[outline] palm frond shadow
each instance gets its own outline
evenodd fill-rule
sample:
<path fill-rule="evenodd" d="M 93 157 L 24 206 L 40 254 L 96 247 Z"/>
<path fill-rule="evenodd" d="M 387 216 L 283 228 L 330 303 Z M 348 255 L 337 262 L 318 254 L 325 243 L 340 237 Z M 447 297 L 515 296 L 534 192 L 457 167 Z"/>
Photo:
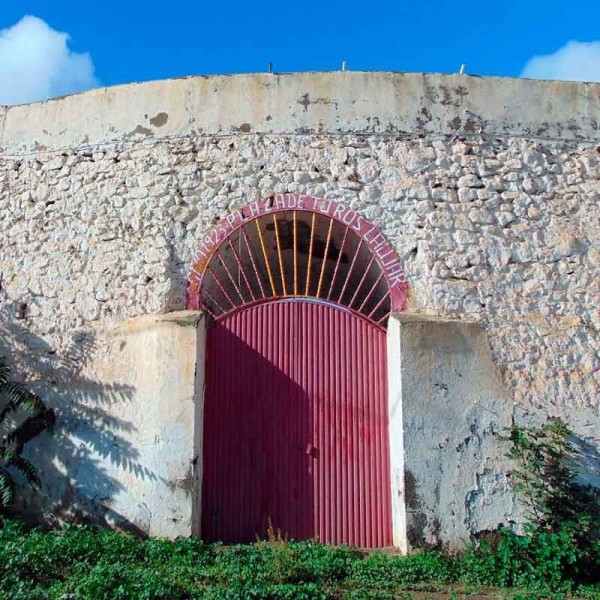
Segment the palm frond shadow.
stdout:
<path fill-rule="evenodd" d="M 163 480 L 141 462 L 139 450 L 128 440 L 128 435 L 136 431 L 135 424 L 116 415 L 114 410 L 120 404 L 130 402 L 135 390 L 130 386 L 122 384 L 105 384 L 93 378 L 88 368 L 98 349 L 94 332 L 89 330 L 72 332 L 63 348 L 54 348 L 44 339 L 29 328 L 20 308 L 13 303 L 5 301 L 0 306 L 0 356 L 6 356 L 20 378 L 53 409 L 56 417 L 52 430 L 41 434 L 26 446 L 25 454 L 39 472 L 42 492 L 22 492 L 18 510 L 32 520 L 74 520 L 99 521 L 102 514 L 117 515 L 111 506 L 111 499 L 117 494 L 127 491 L 115 475 L 116 469 L 142 480 L 156 481 Z"/>

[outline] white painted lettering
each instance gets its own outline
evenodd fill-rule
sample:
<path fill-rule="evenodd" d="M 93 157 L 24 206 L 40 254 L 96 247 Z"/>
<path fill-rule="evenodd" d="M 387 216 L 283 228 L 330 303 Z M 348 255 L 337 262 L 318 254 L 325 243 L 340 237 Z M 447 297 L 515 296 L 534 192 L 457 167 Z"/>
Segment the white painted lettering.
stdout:
<path fill-rule="evenodd" d="M 378 253 L 378 255 L 380 258 L 383 264 L 385 258 L 391 255 L 393 258 L 393 248 L 392 250 L 388 244 L 387 246 L 387 253 L 381 254 L 382 253 Z"/>
<path fill-rule="evenodd" d="M 405 275 L 401 268 L 398 266 L 396 269 L 388 273 L 388 277 L 390 281 L 391 286 L 394 287 L 399 284 L 405 283 Z"/>
<path fill-rule="evenodd" d="M 284 196 L 278 193 L 275 197 L 275 208 L 280 209 L 285 209 L 286 207 L 286 202 Z"/>
<path fill-rule="evenodd" d="M 361 232 L 363 224 L 363 218 L 359 215 L 358 214 L 356 219 L 353 223 L 352 227 L 359 233 Z"/>
<path fill-rule="evenodd" d="M 322 201 L 318 207 L 319 211 L 325 214 L 329 214 L 330 209 L 332 205 L 332 203 L 333 202 L 324 200 L 325 201 Z"/>
<path fill-rule="evenodd" d="M 373 239 L 369 240 L 370 245 L 372 249 L 374 249 L 381 245 L 383 243 L 385 243 L 385 239 L 383 237 L 379 232 Z"/>
<path fill-rule="evenodd" d="M 365 241 L 370 242 L 370 241 L 369 237 L 371 233 L 376 232 L 377 232 L 377 230 L 375 226 L 373 226 L 369 229 L 368 229 L 364 236 Z"/>
<path fill-rule="evenodd" d="M 383 259 L 383 256 L 386 256 L 390 253 L 385 251 L 389 249 L 389 247 L 387 243 L 381 243 L 375 250 L 376 255 L 381 259 Z"/>
<path fill-rule="evenodd" d="M 396 257 L 392 255 L 387 261 L 382 261 L 382 265 L 385 269 L 389 270 L 393 267 L 391 266 L 398 264 L 399 266 L 399 262 Z"/>
<path fill-rule="evenodd" d="M 351 209 L 348 209 L 344 216 L 343 217 L 342 222 L 348 226 L 350 226 L 356 217 L 356 212 Z"/>
<path fill-rule="evenodd" d="M 226 218 L 227 222 L 232 230 L 234 228 L 235 214 L 235 213 L 230 213 Z"/>
<path fill-rule="evenodd" d="M 335 208 L 334 210 L 333 217 L 339 219 L 339 220 L 343 220 L 343 214 L 345 210 L 346 210 L 344 206 L 340 204 L 338 204 Z"/>

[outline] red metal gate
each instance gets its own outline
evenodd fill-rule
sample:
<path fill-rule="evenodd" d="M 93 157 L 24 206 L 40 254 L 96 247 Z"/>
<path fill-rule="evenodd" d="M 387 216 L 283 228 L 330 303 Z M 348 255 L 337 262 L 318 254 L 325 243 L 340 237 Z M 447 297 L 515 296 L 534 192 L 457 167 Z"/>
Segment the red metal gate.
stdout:
<path fill-rule="evenodd" d="M 208 330 L 204 419 L 202 513 L 202 537 L 209 541 L 242 542 L 265 536 L 269 524 L 295 539 L 315 537 L 326 543 L 377 547 L 392 546 L 387 401 L 385 331 L 355 313 L 327 304 L 296 299 L 269 302 L 239 310 L 214 323 Z"/>

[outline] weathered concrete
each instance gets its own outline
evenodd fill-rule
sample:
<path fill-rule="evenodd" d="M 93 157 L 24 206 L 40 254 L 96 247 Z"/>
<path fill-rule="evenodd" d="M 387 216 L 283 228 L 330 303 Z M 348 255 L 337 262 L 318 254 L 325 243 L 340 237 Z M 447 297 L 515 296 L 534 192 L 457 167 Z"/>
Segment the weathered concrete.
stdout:
<path fill-rule="evenodd" d="M 263 74 L 183 78 L 105 88 L 35 104 L 0 108 L 0 147 L 7 153 L 27 153 L 132 140 L 155 139 L 193 135 L 290 134 L 340 133 L 392 135 L 413 134 L 469 135 L 474 134 L 519 136 L 552 139 L 600 139 L 600 84 L 475 77 L 464 75 L 415 74 L 385 72 L 326 72 L 283 75 Z"/>
<path fill-rule="evenodd" d="M 391 503 L 392 513 L 392 537 L 394 545 L 404 554 L 408 553 L 407 521 L 405 495 L 405 454 L 402 385 L 401 354 L 401 321 L 393 314 L 388 321 L 387 342 L 388 410 L 390 461 Z"/>
<path fill-rule="evenodd" d="M 40 468 L 45 496 L 41 509 L 61 519 L 79 515 L 90 515 L 121 528 L 152 536 L 173 537 L 191 535 L 198 500 L 201 474 L 195 468 L 201 460 L 194 445 L 195 422 L 202 420 L 204 352 L 204 329 L 201 312 L 183 311 L 161 315 L 152 315 L 136 318 L 107 333 L 97 346 L 90 348 L 89 366 L 68 388 L 46 393 L 47 402 L 58 412 L 57 432 L 35 445 L 34 463 L 43 455 L 55 468 Z"/>
<path fill-rule="evenodd" d="M 191 534 L 201 536 L 202 503 L 203 451 L 204 425 L 205 365 L 206 361 L 206 331 L 207 325 L 205 315 L 197 322 L 195 364 L 194 403 L 193 436 L 194 440 L 193 455 L 193 484 L 191 500 Z M 195 311 L 186 311 L 188 315 L 193 315 Z M 185 501 L 189 503 L 189 496 Z"/>
<path fill-rule="evenodd" d="M 400 314 L 394 316 L 394 321 L 399 324 L 400 360 L 388 365 L 389 370 L 400 370 L 401 394 L 404 419 L 405 485 L 408 542 L 410 549 L 431 545 L 442 545 L 457 549 L 469 542 L 477 533 L 520 521 L 520 516 L 507 475 L 510 466 L 504 456 L 507 447 L 500 437 L 512 423 L 513 406 L 492 360 L 486 335 L 477 324 L 442 320 L 420 315 Z"/>

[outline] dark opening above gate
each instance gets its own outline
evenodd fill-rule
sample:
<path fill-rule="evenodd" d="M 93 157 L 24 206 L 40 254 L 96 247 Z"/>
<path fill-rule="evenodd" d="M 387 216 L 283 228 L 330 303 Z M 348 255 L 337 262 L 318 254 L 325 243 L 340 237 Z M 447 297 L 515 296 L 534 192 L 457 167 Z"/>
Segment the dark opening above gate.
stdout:
<path fill-rule="evenodd" d="M 376 230 L 381 240 L 375 248 L 361 232 L 362 217 L 341 219 L 339 205 L 328 201 L 331 211 L 305 210 L 319 205 L 307 206 L 307 202 L 300 203 L 301 209 L 287 207 L 298 207 L 297 195 L 281 195 L 288 203 L 281 203 L 278 211 L 273 199 L 263 201 L 261 212 L 254 204 L 246 211 L 254 218 L 249 218 L 239 210 L 239 223 L 233 223 L 231 218 L 224 219 L 217 228 L 215 237 L 209 237 L 198 251 L 188 286 L 188 308 L 202 308 L 218 320 L 238 309 L 263 302 L 286 298 L 309 299 L 335 304 L 359 314 L 381 327 L 386 327 L 388 317 L 400 292 L 405 299 L 406 286 L 402 271 L 394 252 Z M 390 283 L 402 288 L 391 290 Z M 207 251 L 207 241 L 213 246 Z M 394 276 L 390 282 L 390 271 Z"/>

